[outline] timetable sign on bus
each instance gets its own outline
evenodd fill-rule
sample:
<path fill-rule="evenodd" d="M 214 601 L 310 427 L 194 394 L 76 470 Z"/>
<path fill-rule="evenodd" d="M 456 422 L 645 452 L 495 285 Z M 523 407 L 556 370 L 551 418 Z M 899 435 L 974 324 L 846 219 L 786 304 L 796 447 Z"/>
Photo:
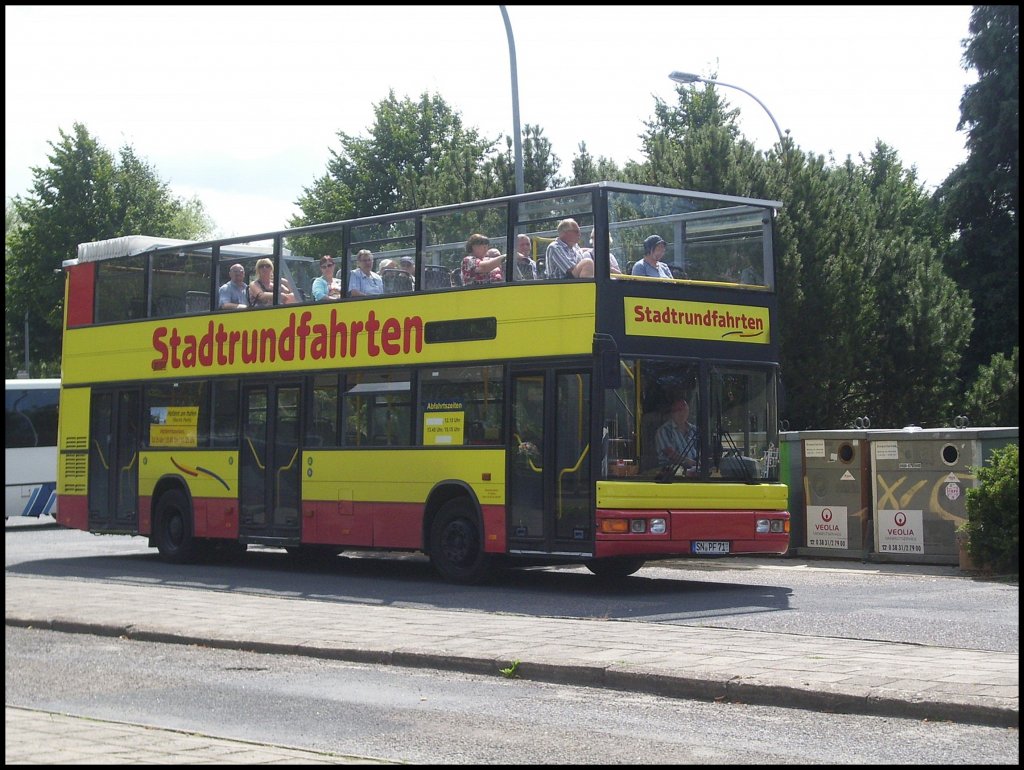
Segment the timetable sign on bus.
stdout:
<path fill-rule="evenodd" d="M 424 412 L 424 445 L 463 445 L 465 418 L 464 405 L 460 402 L 429 402 Z"/>
<path fill-rule="evenodd" d="M 197 433 L 199 407 L 181 407 L 151 407 L 150 412 L 150 444 L 154 447 L 198 447 Z"/>
<path fill-rule="evenodd" d="M 631 335 L 766 344 L 770 343 L 769 315 L 768 308 L 716 303 L 683 301 L 655 300 L 626 296 L 625 300 L 625 332 Z"/>

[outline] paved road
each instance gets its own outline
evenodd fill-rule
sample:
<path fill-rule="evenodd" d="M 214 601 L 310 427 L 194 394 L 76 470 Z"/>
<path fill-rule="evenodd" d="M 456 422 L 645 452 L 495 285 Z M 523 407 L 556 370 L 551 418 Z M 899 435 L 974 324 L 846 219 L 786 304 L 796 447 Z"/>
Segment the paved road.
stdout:
<path fill-rule="evenodd" d="M 630 690 L 684 698 L 733 700 L 777 706 L 1018 727 L 1019 723 L 1019 660 L 1017 652 L 700 626 L 634 622 L 629 620 L 561 618 L 471 610 L 387 606 L 294 596 L 243 594 L 211 586 L 123 583 L 8 571 L 5 576 L 5 616 L 8 624 L 121 636 L 152 641 L 205 644 L 216 647 L 472 672 L 496 676 L 515 661 L 521 678 Z"/>

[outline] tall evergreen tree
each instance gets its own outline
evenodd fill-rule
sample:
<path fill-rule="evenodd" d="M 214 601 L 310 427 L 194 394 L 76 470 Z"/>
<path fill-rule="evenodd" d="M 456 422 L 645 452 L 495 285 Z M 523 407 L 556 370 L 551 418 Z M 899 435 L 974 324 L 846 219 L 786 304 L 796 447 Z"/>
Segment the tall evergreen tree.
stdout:
<path fill-rule="evenodd" d="M 978 72 L 978 81 L 966 89 L 960 103 L 961 118 L 957 129 L 967 129 L 968 159 L 951 173 L 935 194 L 951 236 L 948 264 L 955 279 L 970 292 L 976 321 L 963 371 L 969 375 L 997 353 L 1009 354 L 1019 337 L 1019 6 L 974 6 L 962 63 Z"/>
<path fill-rule="evenodd" d="M 643 140 L 647 159 L 625 169 L 634 182 L 782 200 L 775 235 L 782 374 L 785 398 L 782 413 L 796 429 L 846 427 L 858 416 L 870 416 L 875 425 L 950 424 L 958 383 L 954 376 L 970 330 L 970 311 L 963 295 L 943 272 L 938 250 L 941 234 L 934 213 L 913 169 L 905 170 L 895 152 L 880 142 L 869 160 L 857 164 L 850 160 L 837 167 L 830 159 L 801 152 L 790 139 L 762 154 L 740 135 L 735 124 L 736 114 L 711 85 L 701 89 L 691 85 L 677 88 L 678 103 L 672 106 L 658 100 Z M 890 387 L 895 377 L 903 384 L 898 390 Z"/>
<path fill-rule="evenodd" d="M 138 157 L 131 146 L 122 147 L 117 158 L 99 144 L 82 123 L 75 123 L 70 134 L 59 129 L 60 141 L 50 143 L 49 166 L 31 168 L 34 179 L 30 193 L 12 198 L 11 205 L 20 224 L 7 232 L 5 275 L 5 317 L 8 375 L 24 344 L 24 318 L 28 319 L 32 373 L 58 374 L 62 335 L 64 279 L 60 270 L 63 260 L 76 258 L 78 243 L 134 234 L 140 234 L 193 240 L 209 233 L 213 226 L 198 200 L 185 201 L 172 196 L 166 183 L 159 179 L 154 169 Z"/>

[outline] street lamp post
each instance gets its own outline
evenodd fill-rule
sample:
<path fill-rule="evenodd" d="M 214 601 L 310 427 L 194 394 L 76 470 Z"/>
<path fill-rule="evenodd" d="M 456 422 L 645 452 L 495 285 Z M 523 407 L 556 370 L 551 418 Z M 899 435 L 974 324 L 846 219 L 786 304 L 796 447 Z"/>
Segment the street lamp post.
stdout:
<path fill-rule="evenodd" d="M 746 94 L 755 100 L 765 111 L 771 119 L 779 137 L 780 147 L 784 147 L 783 134 L 778 123 L 766 105 L 752 93 L 742 87 L 717 80 L 700 76 L 695 74 L 675 71 L 668 76 L 672 81 L 683 84 L 688 84 L 696 82 L 702 82 L 736 89 Z"/>
<path fill-rule="evenodd" d="M 524 176 L 518 93 L 516 55 L 513 34 L 509 18 L 505 6 L 499 5 L 504 20 L 508 41 L 510 60 L 514 132 L 515 172 L 516 193 L 521 195 L 524 191 Z"/>

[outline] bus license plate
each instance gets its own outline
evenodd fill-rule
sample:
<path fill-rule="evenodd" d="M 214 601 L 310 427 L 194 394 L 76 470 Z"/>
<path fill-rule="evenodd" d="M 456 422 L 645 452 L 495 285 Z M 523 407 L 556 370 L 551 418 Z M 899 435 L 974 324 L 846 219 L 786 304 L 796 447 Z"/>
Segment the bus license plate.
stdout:
<path fill-rule="evenodd" d="M 692 553 L 697 554 L 728 554 L 730 551 L 730 545 L 729 541 L 693 541 L 691 545 Z"/>

